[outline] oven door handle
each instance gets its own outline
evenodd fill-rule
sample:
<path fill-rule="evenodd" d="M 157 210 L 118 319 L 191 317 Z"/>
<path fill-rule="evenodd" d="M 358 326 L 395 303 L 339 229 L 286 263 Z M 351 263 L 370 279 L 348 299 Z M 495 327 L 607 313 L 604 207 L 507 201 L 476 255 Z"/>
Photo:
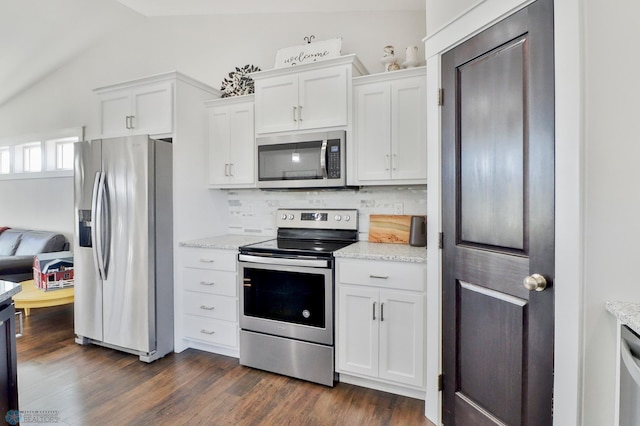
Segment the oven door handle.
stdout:
<path fill-rule="evenodd" d="M 239 254 L 238 260 L 242 262 L 247 262 L 270 265 L 297 266 L 304 267 L 308 267 L 329 268 L 329 261 L 318 259 L 298 259 L 288 258 L 266 257 L 256 256 L 243 254 Z"/>
<path fill-rule="evenodd" d="M 627 371 L 638 387 L 640 385 L 640 368 L 639 361 L 634 357 L 628 344 L 623 338 L 621 344 L 621 357 L 624 365 Z"/>

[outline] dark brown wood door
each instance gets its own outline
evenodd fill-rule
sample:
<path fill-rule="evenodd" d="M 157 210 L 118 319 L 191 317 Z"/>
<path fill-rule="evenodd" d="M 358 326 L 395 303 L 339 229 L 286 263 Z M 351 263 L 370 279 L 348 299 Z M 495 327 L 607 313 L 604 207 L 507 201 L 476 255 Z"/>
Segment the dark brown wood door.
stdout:
<path fill-rule="evenodd" d="M 554 298 L 554 107 L 553 0 L 539 0 L 443 55 L 442 70 L 444 101 L 442 111 L 443 251 L 443 420 L 445 425 L 550 425 L 552 421 Z M 534 273 L 546 278 L 547 286 L 543 291 L 526 290 L 522 280 Z"/>

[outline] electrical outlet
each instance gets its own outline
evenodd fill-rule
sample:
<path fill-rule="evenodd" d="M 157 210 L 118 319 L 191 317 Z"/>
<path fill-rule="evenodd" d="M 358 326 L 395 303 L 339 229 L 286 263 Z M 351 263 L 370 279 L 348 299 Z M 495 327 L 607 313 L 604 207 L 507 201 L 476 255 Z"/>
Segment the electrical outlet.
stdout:
<path fill-rule="evenodd" d="M 394 214 L 399 215 L 403 215 L 403 203 L 399 202 L 395 203 L 394 204 Z"/>

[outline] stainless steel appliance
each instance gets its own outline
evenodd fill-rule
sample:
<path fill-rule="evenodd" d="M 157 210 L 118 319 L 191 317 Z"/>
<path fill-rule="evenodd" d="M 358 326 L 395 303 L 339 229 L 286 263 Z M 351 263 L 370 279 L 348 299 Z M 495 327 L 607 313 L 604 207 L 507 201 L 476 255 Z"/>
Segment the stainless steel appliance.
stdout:
<path fill-rule="evenodd" d="M 152 140 L 145 136 L 77 142 L 75 146 L 74 178 L 76 231 L 74 239 L 75 311 L 74 324 L 77 344 L 97 344 L 135 354 L 143 361 L 150 362 L 173 351 L 172 179 L 172 146 L 170 142 Z"/>
<path fill-rule="evenodd" d="M 277 212 L 277 239 L 241 247 L 238 259 L 240 294 L 240 364 L 331 386 L 334 382 L 334 263 L 333 252 L 357 241 L 357 210 L 281 210 Z"/>
<path fill-rule="evenodd" d="M 626 326 L 622 326 L 621 330 L 620 353 L 620 369 L 619 408 L 619 426 L 635 426 L 640 425 L 640 337 L 632 331 Z"/>
<path fill-rule="evenodd" d="M 328 132 L 300 134 L 295 135 L 260 137 L 256 138 L 258 163 L 258 180 L 257 187 L 262 188 L 301 188 L 344 187 L 346 183 L 345 172 L 345 147 L 346 135 L 345 131 L 332 131 Z"/>

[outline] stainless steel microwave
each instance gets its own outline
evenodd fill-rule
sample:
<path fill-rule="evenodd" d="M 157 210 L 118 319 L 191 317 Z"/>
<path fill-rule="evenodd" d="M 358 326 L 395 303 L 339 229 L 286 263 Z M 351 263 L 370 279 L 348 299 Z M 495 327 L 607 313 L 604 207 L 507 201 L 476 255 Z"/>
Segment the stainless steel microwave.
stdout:
<path fill-rule="evenodd" d="M 328 132 L 300 134 L 284 136 L 270 136 L 257 138 L 257 172 L 259 188 L 321 188 L 344 187 L 346 183 L 345 170 L 345 149 L 346 131 L 330 131 Z"/>

